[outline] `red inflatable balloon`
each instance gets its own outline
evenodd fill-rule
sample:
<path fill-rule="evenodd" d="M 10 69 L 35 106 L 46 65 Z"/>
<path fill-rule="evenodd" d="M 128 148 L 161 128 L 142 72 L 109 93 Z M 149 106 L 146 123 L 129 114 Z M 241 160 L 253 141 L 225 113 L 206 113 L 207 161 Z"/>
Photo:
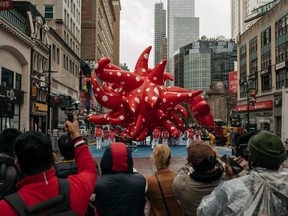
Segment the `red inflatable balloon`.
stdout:
<path fill-rule="evenodd" d="M 210 112 L 210 108 L 207 102 L 205 103 L 201 97 L 202 90 L 193 91 L 174 86 L 170 87 L 166 87 L 163 83 L 167 80 L 173 80 L 173 76 L 169 73 L 165 72 L 166 60 L 161 61 L 154 69 L 148 69 L 148 58 L 152 47 L 150 46 L 143 51 L 136 64 L 134 72 L 125 71 L 118 67 L 110 63 L 109 58 L 102 58 L 97 64 L 95 70 L 95 74 L 104 82 L 101 88 L 94 74 L 91 74 L 91 81 L 95 98 L 100 105 L 112 110 L 106 114 L 96 115 L 88 115 L 87 119 L 96 124 L 101 124 L 124 125 L 126 128 L 124 132 L 134 140 L 139 141 L 145 139 L 149 131 L 153 131 L 157 127 L 162 126 L 169 131 L 172 136 L 179 136 L 181 131 L 185 131 L 185 125 L 179 114 L 184 118 L 188 117 L 187 111 L 180 103 L 185 102 L 189 102 L 189 109 L 196 121 L 203 126 L 207 126 L 213 122 L 213 117 Z"/>

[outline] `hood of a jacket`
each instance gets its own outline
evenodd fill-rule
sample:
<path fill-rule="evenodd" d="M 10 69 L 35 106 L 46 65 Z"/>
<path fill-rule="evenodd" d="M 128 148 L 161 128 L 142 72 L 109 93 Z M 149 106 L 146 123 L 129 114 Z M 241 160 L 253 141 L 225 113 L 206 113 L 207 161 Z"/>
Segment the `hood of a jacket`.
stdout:
<path fill-rule="evenodd" d="M 128 148 L 124 143 L 120 142 L 114 142 L 109 145 L 104 152 L 100 165 L 102 174 L 113 173 L 117 173 L 121 172 L 126 173 L 133 173 L 133 161 L 131 153 Z"/>

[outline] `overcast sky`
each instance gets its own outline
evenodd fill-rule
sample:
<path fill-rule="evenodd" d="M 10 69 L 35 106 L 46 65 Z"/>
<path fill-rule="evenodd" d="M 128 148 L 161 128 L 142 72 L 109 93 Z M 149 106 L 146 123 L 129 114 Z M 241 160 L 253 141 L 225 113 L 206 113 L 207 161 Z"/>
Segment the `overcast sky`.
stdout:
<path fill-rule="evenodd" d="M 159 0 L 121 0 L 120 37 L 120 63 L 126 63 L 131 71 L 134 70 L 135 65 L 138 58 L 142 51 L 149 46 L 153 46 L 149 58 L 149 67 L 152 67 L 154 63 L 154 11 L 155 3 L 161 1 Z M 222 35 L 230 39 L 231 35 L 230 0 L 195 0 L 195 9 L 196 17 L 200 17 L 200 38 L 203 34 L 208 37 L 216 37 Z M 164 7 L 167 13 L 167 5 L 166 0 L 162 0 Z"/>

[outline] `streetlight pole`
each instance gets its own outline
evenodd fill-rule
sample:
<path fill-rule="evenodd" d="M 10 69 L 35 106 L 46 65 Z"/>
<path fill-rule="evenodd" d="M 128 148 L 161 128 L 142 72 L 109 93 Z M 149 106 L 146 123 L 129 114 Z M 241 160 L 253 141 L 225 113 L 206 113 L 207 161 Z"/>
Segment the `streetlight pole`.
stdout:
<path fill-rule="evenodd" d="M 247 82 L 246 86 L 246 90 L 247 104 L 247 128 L 246 126 L 247 133 L 250 129 L 250 109 L 249 94 L 249 85 L 247 81 L 246 84 Z"/>
<path fill-rule="evenodd" d="M 247 78 L 245 77 L 240 80 L 240 84 L 244 85 L 244 92 L 246 92 L 247 110 L 247 121 L 246 130 L 249 131 L 250 129 L 250 103 L 255 105 L 256 103 L 256 90 L 255 88 L 251 88 L 250 83 L 253 79 L 247 80 Z"/>
<path fill-rule="evenodd" d="M 248 81 L 246 77 L 245 77 L 240 80 L 240 84 L 244 85 L 244 92 L 246 92 L 246 96 L 247 110 L 247 121 L 246 128 L 247 132 L 249 131 L 250 127 L 250 111 L 249 96 L 249 85 Z"/>

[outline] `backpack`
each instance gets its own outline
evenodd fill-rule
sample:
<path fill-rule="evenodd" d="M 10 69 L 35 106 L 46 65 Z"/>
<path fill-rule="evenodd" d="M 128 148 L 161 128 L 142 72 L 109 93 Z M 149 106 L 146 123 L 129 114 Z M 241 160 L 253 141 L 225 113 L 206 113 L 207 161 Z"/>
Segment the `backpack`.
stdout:
<path fill-rule="evenodd" d="M 3 199 L 4 196 L 14 193 L 17 191 L 16 188 L 16 184 L 18 181 L 18 174 L 15 166 L 14 166 L 10 164 L 2 163 L 0 166 L 0 199 Z"/>
<path fill-rule="evenodd" d="M 4 197 L 4 200 L 16 211 L 19 216 L 71 216 L 75 216 L 79 215 L 75 212 L 70 210 L 70 184 L 68 180 L 66 179 L 59 179 L 58 177 L 59 189 L 59 195 L 29 207 L 25 204 L 20 195 L 17 193 L 12 194 Z"/>

